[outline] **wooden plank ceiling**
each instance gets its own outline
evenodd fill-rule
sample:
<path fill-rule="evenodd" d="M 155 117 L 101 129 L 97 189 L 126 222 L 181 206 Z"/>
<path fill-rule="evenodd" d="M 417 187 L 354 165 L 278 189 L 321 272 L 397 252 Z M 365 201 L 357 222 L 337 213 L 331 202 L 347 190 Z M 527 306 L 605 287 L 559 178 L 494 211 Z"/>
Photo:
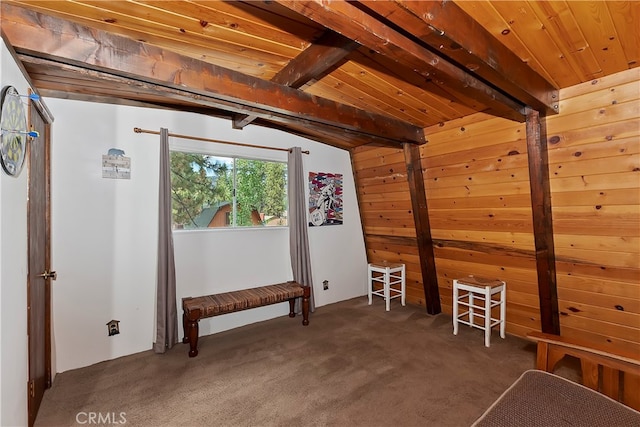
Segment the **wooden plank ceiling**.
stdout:
<path fill-rule="evenodd" d="M 2 36 L 15 50 L 36 87 L 43 96 L 163 107 L 227 117 L 237 129 L 252 124 L 278 128 L 347 150 L 365 144 L 401 147 L 403 143 L 421 144 L 428 141 L 423 129 L 480 111 L 522 122 L 526 106 L 550 116 L 558 111 L 558 89 L 638 66 L 640 38 L 635 27 L 640 16 L 640 2 L 612 1 L 464 1 L 460 2 L 404 1 L 200 1 L 2 1 Z"/>

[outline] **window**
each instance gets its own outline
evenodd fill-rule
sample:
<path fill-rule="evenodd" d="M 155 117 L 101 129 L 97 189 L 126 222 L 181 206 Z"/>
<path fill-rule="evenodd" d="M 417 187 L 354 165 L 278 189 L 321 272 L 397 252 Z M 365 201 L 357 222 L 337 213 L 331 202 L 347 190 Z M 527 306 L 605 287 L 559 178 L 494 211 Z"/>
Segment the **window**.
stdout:
<path fill-rule="evenodd" d="M 287 226 L 287 193 L 286 188 L 287 170 L 286 163 L 251 159 L 225 157 L 176 151 L 171 151 L 172 206 L 173 229 L 199 229 L 221 227 L 246 227 Z"/>

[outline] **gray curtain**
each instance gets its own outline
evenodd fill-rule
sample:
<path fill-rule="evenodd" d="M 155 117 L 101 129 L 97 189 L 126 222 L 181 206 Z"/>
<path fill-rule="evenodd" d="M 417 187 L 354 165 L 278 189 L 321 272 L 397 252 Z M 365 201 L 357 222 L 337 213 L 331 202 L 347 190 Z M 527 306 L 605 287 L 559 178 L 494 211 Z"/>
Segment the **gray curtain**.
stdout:
<path fill-rule="evenodd" d="M 301 284 L 309 286 L 311 291 L 310 306 L 310 311 L 314 311 L 315 307 L 313 290 L 312 273 L 309 250 L 309 246 L 307 216 L 307 206 L 305 196 L 305 190 L 307 183 L 304 178 L 301 147 L 294 147 L 289 150 L 288 159 L 288 199 L 289 205 L 288 220 L 290 236 L 290 247 L 291 261 L 293 273 L 293 280 Z M 296 311 L 301 312 L 300 299 L 297 299 Z"/>
<path fill-rule="evenodd" d="M 178 341 L 178 328 L 176 294 L 176 281 L 171 218 L 171 190 L 168 130 L 161 127 L 160 136 L 159 194 L 159 230 L 157 276 L 156 328 L 156 338 L 153 348 L 156 353 L 163 353 L 175 345 Z"/>

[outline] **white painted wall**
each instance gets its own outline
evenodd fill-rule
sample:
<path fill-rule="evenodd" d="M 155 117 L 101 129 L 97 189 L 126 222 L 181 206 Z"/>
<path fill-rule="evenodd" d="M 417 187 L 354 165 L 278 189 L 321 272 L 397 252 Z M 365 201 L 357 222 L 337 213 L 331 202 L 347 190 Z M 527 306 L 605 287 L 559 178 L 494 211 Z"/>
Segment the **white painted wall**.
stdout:
<path fill-rule="evenodd" d="M 27 188 L 28 170 L 26 164 L 18 177 L 11 177 L 0 170 L 0 340 L 0 426 L 14 426 L 27 425 L 27 393 L 28 365 L 27 316 Z M 27 93 L 27 84 L 6 47 L 5 42 L 0 41 L 0 89 L 11 84 L 22 94 Z"/>
<path fill-rule="evenodd" d="M 53 290 L 53 319 L 56 371 L 60 372 L 150 349 L 154 338 L 154 316 L 155 304 L 159 135 L 133 133 L 134 126 L 156 131 L 165 126 L 173 133 L 287 148 L 298 145 L 312 154 L 304 156 L 305 176 L 309 171 L 342 173 L 344 177 L 344 225 L 310 228 L 309 235 L 317 307 L 366 294 L 366 257 L 349 153 L 282 132 L 250 125 L 242 131 L 232 129 L 229 121 L 193 114 L 54 99 L 46 99 L 47 104 L 55 117 L 52 140 L 52 262 L 59 275 Z M 287 227 L 255 230 L 218 230 L 180 231 L 174 233 L 178 298 L 201 295 L 281 282 L 292 279 Z M 288 305 L 284 303 L 200 321 L 200 330 L 203 335 L 288 314 Z M 236 155 L 286 161 L 286 153 L 171 138 L 171 147 L 225 155 Z M 110 148 L 120 148 L 132 159 L 131 180 L 102 179 L 101 174 L 101 157 Z M 112 319 L 120 320 L 121 334 L 108 338 L 106 323 Z M 329 280 L 329 290 L 322 290 L 322 280 Z"/>

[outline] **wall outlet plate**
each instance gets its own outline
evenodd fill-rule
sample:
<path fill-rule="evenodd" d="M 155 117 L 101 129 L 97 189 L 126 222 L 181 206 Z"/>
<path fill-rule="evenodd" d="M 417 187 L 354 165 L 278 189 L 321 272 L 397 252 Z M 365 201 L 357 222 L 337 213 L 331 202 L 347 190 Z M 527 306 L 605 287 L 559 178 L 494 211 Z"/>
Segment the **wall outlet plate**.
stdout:
<path fill-rule="evenodd" d="M 328 280 L 324 280 L 323 283 L 323 290 L 328 290 L 329 286 L 329 284 Z"/>

